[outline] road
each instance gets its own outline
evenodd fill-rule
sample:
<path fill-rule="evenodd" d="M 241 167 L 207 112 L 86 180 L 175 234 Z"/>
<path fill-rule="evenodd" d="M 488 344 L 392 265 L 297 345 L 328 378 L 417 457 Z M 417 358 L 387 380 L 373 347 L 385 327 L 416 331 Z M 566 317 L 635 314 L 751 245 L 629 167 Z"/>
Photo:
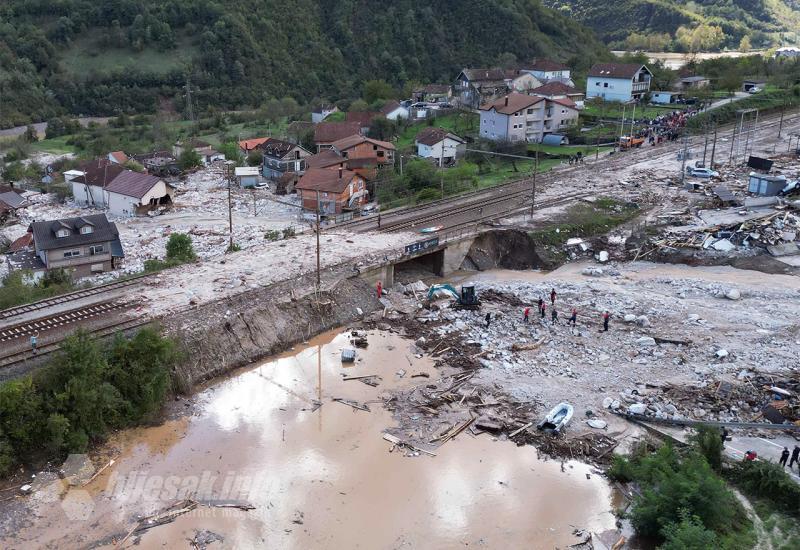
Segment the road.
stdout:
<path fill-rule="evenodd" d="M 16 137 L 24 134 L 27 129 L 27 125 L 0 130 L 0 138 L 9 137 Z M 111 117 L 81 117 L 77 119 L 82 126 L 87 127 L 92 122 L 103 125 L 107 124 Z M 46 131 L 47 126 L 47 122 L 42 122 L 31 124 L 37 132 L 40 137 L 43 137 Z"/>

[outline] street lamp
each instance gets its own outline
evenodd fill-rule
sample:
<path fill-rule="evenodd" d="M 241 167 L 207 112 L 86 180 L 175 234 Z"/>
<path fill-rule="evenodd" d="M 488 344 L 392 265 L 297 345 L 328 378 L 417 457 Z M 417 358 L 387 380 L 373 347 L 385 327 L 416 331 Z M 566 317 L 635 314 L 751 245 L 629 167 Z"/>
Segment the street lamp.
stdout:
<path fill-rule="evenodd" d="M 234 244 L 233 237 L 232 212 L 232 199 L 231 195 L 232 175 L 233 167 L 235 166 L 235 162 L 231 160 L 226 160 L 225 162 L 227 179 L 228 202 L 229 216 L 229 251 L 233 251 Z"/>

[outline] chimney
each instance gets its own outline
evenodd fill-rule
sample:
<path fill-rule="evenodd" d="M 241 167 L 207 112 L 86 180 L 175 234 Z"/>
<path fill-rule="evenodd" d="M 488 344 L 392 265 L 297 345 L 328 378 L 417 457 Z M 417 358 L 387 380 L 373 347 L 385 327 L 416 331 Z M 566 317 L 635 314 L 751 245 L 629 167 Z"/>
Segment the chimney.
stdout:
<path fill-rule="evenodd" d="M 504 102 L 506 107 L 508 106 L 509 99 L 507 95 Z"/>

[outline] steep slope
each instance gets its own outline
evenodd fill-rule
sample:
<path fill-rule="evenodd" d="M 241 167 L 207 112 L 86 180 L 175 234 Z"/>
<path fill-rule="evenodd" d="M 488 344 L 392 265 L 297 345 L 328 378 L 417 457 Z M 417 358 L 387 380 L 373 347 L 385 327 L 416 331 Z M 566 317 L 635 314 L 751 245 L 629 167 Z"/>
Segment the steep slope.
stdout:
<path fill-rule="evenodd" d="M 610 3 L 603 3 L 592 0 L 544 0 L 547 5 L 570 17 L 591 27 L 608 43 L 625 41 L 632 33 L 646 34 L 668 33 L 673 39 L 681 26 L 691 29 L 699 25 L 719 26 L 725 34 L 715 47 L 737 47 L 743 37 L 747 36 L 753 46 L 763 47 L 797 40 L 800 23 L 800 2 L 796 0 L 695 0 L 687 3 L 682 0 L 620 0 Z M 671 45 L 676 49 L 686 48 L 686 42 L 677 41 Z"/>
<path fill-rule="evenodd" d="M 96 115 L 153 110 L 161 98 L 173 98 L 180 108 L 182 87 L 189 75 L 200 106 L 228 108 L 260 104 L 265 98 L 290 95 L 303 102 L 322 96 L 331 99 L 358 95 L 364 80 L 381 78 L 398 87 L 411 80 L 450 82 L 463 65 L 481 66 L 515 58 L 522 59 L 545 55 L 586 64 L 609 53 L 587 28 L 541 5 L 538 0 L 443 0 L 434 6 L 413 0 L 380 1 L 376 0 L 297 0 L 291 3 L 275 0 L 27 0 L 5 0 L 0 9 L 0 94 L 12 106 L 0 107 L 0 125 L 27 122 L 53 110 Z"/>

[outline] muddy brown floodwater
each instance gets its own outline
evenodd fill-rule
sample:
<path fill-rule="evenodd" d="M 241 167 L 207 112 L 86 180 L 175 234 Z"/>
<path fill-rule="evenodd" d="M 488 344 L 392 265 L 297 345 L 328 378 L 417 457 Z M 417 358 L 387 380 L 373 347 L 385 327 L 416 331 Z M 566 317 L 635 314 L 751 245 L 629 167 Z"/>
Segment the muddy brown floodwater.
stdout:
<path fill-rule="evenodd" d="M 115 464 L 84 488 L 62 491 L 59 484 L 38 490 L 30 501 L 32 520 L 0 543 L 3 548 L 112 546 L 136 524 L 137 518 L 163 509 L 185 496 L 202 499 L 247 501 L 257 507 L 251 511 L 203 507 L 127 540 L 126 548 L 138 541 L 140 548 L 189 548 L 191 541 L 216 541 L 209 548 L 452 548 L 456 547 L 511 548 L 551 548 L 576 543 L 575 527 L 600 532 L 614 527 L 612 491 L 607 482 L 584 463 L 539 460 L 535 449 L 465 432 L 436 451 L 437 456 L 406 456 L 381 438 L 383 430 L 395 424 L 380 400 L 394 389 L 424 383 L 424 378 L 411 378 L 411 373 L 428 372 L 434 380 L 438 376 L 428 358 L 415 359 L 409 341 L 393 333 L 369 332 L 369 346 L 351 368 L 340 363 L 340 350 L 348 345 L 347 334 L 340 331 L 319 336 L 302 349 L 243 370 L 202 390 L 196 397 L 192 415 L 154 427 L 127 431 L 115 436 L 108 446 L 119 454 Z M 376 388 L 342 377 L 373 374 L 383 378 Z M 370 412 L 357 410 L 331 399 L 339 397 L 369 404 Z M 395 374 L 400 368 L 408 373 L 403 379 Z"/>

